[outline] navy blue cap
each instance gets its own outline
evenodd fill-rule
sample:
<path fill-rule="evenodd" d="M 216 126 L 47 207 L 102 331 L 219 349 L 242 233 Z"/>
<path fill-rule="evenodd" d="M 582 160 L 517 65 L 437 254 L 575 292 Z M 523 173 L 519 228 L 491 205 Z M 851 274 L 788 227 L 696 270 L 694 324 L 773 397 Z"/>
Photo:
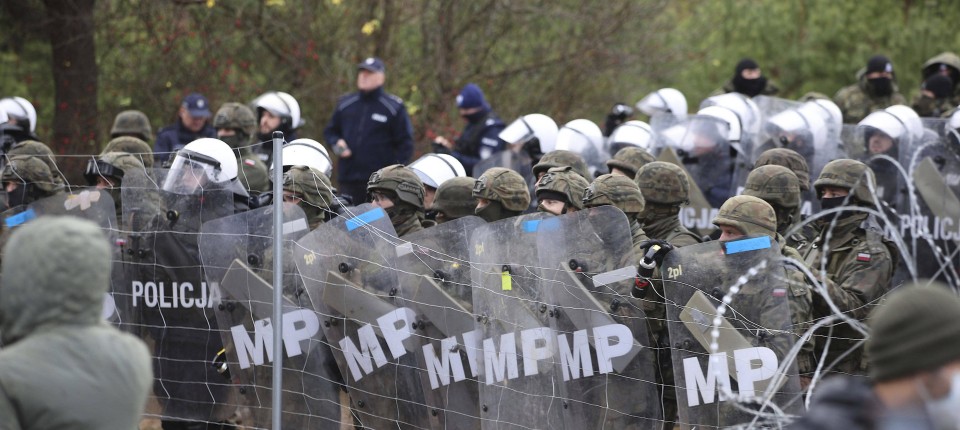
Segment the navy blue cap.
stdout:
<path fill-rule="evenodd" d="M 486 106 L 486 101 L 482 90 L 475 83 L 468 83 L 461 91 L 456 99 L 458 108 L 467 109 Z"/>
<path fill-rule="evenodd" d="M 359 71 L 361 69 L 377 73 L 385 73 L 385 66 L 382 60 L 378 58 L 374 57 L 369 57 L 357 65 Z"/>
<path fill-rule="evenodd" d="M 207 118 L 213 116 L 209 108 L 209 103 L 206 97 L 198 93 L 191 93 L 184 98 L 182 102 L 182 106 L 187 109 L 190 115 L 194 117 L 202 117 Z"/>

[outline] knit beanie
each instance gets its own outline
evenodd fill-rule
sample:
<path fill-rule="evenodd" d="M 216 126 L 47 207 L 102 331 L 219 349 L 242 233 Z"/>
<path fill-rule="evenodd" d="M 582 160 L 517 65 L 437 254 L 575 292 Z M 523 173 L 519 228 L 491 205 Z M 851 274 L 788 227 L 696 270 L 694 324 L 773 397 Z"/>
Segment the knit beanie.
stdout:
<path fill-rule="evenodd" d="M 875 381 L 885 381 L 913 375 L 925 371 L 931 371 L 949 362 L 960 359 L 960 298 L 946 286 L 933 281 L 928 287 L 919 283 L 905 285 L 889 295 L 886 301 L 873 311 L 868 320 L 871 333 L 865 349 L 871 361 L 870 377 Z"/>

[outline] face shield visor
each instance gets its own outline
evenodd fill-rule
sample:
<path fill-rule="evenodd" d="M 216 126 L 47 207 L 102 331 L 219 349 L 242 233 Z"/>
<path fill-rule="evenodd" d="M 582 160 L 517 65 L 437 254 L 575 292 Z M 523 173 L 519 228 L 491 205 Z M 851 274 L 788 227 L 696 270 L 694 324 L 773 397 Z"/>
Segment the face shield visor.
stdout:
<path fill-rule="evenodd" d="M 171 166 L 170 171 L 164 181 L 162 189 L 167 192 L 182 195 L 191 195 L 198 194 L 206 186 L 218 183 L 221 175 L 221 163 L 215 159 L 202 154 L 181 150 L 177 155 Z"/>

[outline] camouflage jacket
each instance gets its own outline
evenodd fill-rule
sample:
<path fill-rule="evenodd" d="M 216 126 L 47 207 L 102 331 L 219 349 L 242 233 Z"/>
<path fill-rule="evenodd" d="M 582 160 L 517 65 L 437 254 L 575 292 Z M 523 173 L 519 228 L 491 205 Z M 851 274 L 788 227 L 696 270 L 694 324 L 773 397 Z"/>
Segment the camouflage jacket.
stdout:
<path fill-rule="evenodd" d="M 836 222 L 833 229 L 828 228 L 830 224 L 824 220 L 817 221 L 819 233 L 807 247 L 801 251 L 808 267 L 823 283 L 832 302 L 849 317 L 864 321 L 880 297 L 890 290 L 892 276 L 897 262 L 895 253 L 882 237 L 882 231 L 869 214 L 855 214 Z M 828 365 L 855 345 L 863 336 L 843 322 L 818 330 L 818 339 L 825 339 L 833 329 L 827 361 Z M 863 373 L 862 348 L 846 356 L 833 370 L 848 373 Z M 813 316 L 818 319 L 833 314 L 827 302 L 820 294 L 813 294 Z M 822 343 L 818 341 L 815 346 L 819 357 L 822 352 Z M 829 243 L 824 243 L 829 232 Z M 828 250 L 824 260 L 823 249 Z"/>
<path fill-rule="evenodd" d="M 403 237 L 409 234 L 418 232 L 424 229 L 424 227 L 421 222 L 423 215 L 422 211 L 409 216 L 406 220 L 394 225 L 398 237 Z"/>
<path fill-rule="evenodd" d="M 676 247 L 682 247 L 702 242 L 696 235 L 681 225 L 678 216 L 666 217 L 656 222 L 644 224 L 643 228 L 647 235 L 654 239 L 659 239 L 667 241 Z"/>
<path fill-rule="evenodd" d="M 249 191 L 258 192 L 265 192 L 270 191 L 271 183 L 267 166 L 255 155 L 248 149 L 244 151 L 235 151 L 238 158 L 238 178 L 245 189 Z"/>
<path fill-rule="evenodd" d="M 870 113 L 894 105 L 908 103 L 899 90 L 895 82 L 893 84 L 893 91 L 891 95 L 886 97 L 876 97 L 868 93 L 866 89 L 866 79 L 863 74 L 858 73 L 858 83 L 843 88 L 838 91 L 834 97 L 834 101 L 840 108 L 843 113 L 843 123 L 848 124 L 856 124 Z"/>
<path fill-rule="evenodd" d="M 787 240 L 778 234 L 777 239 L 781 251 L 781 255 L 785 258 L 786 276 L 783 282 L 787 289 L 793 332 L 798 341 L 813 325 L 812 292 L 804 274 L 797 265 L 804 265 L 804 259 L 797 250 L 787 244 Z M 798 369 L 801 375 L 811 373 L 815 370 L 815 360 L 813 355 L 814 347 L 814 338 L 804 344 L 797 358 Z"/>

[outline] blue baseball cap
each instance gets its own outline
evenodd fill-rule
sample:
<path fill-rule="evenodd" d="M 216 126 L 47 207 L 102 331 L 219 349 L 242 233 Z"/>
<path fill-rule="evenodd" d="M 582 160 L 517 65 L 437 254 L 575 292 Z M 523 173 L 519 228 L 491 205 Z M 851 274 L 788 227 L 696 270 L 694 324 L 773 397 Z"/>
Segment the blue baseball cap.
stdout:
<path fill-rule="evenodd" d="M 357 65 L 358 69 L 366 70 L 371 72 L 380 73 L 385 73 L 385 66 L 382 60 L 378 58 L 374 57 L 369 57 Z"/>
<path fill-rule="evenodd" d="M 487 105 L 483 92 L 475 83 L 468 83 L 461 91 L 456 99 L 458 108 L 465 109 L 480 107 L 486 107 Z"/>
<path fill-rule="evenodd" d="M 187 109 L 190 115 L 194 117 L 199 117 L 208 118 L 212 116 L 212 114 L 209 108 L 209 102 L 204 95 L 197 93 L 191 93 L 184 98 L 182 102 L 182 106 Z"/>

